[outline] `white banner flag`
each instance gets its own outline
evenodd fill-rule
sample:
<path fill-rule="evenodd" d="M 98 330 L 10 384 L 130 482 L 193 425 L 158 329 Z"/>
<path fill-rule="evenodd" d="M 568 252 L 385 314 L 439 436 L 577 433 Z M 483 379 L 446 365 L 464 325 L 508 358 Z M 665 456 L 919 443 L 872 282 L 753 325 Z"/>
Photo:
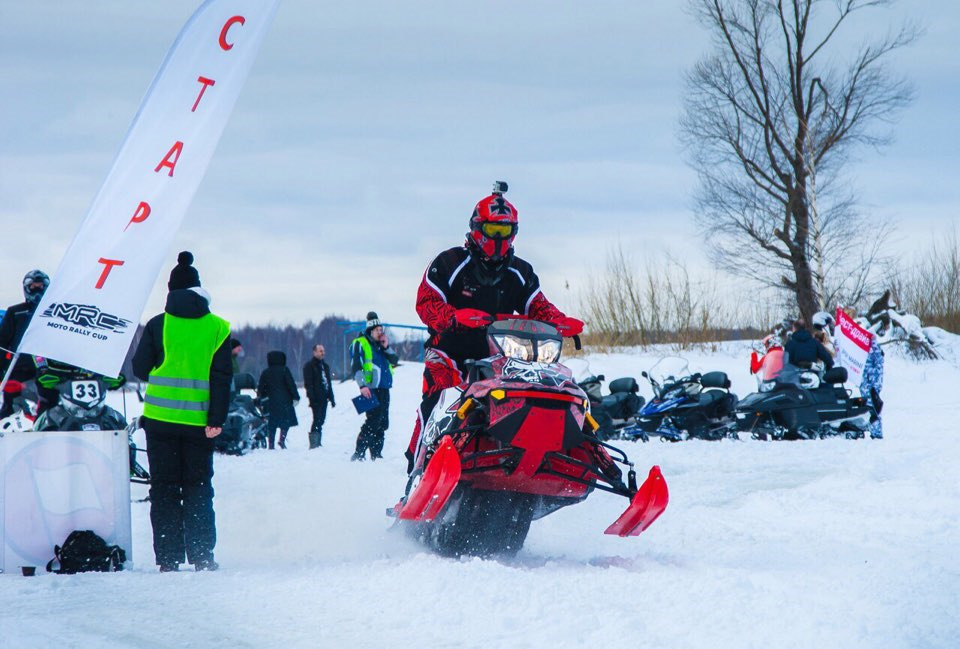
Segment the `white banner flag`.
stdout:
<path fill-rule="evenodd" d="M 188 21 L 165 58 L 138 111 L 106 179 L 51 282 L 20 345 L 20 352 L 51 358 L 113 377 L 119 372 L 154 283 L 165 261 L 177 230 L 203 176 L 259 48 L 279 6 L 279 0 L 206 0 Z"/>
<path fill-rule="evenodd" d="M 838 308 L 836 316 L 836 332 L 835 343 L 838 364 L 848 370 L 849 381 L 857 385 L 860 384 L 863 371 L 871 345 L 872 334 L 857 323 Z"/>

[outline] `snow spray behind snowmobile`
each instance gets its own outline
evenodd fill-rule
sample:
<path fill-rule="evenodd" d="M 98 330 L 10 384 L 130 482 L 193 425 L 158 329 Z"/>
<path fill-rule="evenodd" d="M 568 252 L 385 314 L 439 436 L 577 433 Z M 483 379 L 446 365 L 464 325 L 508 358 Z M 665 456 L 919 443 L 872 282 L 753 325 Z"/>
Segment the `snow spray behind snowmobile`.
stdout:
<path fill-rule="evenodd" d="M 736 417 L 739 430 L 749 433 L 757 440 L 787 440 L 812 439 L 841 435 L 851 438 L 862 438 L 875 414 L 863 397 L 854 397 L 843 385 L 848 378 L 846 367 L 834 367 L 826 371 L 808 367 L 803 368 L 786 363 L 776 376 L 759 382 L 759 391 L 747 396 L 737 404 Z"/>
<path fill-rule="evenodd" d="M 608 534 L 633 537 L 648 528 L 668 505 L 668 489 L 658 466 L 652 467 L 645 482 L 638 487 L 634 467 L 622 451 L 596 438 L 597 424 L 589 412 L 589 398 L 573 380 L 571 371 L 559 362 L 563 339 L 553 325 L 514 316 L 504 316 L 487 328 L 491 356 L 470 364 L 465 385 L 445 390 L 421 434 L 406 495 L 388 512 L 413 535 L 442 555 L 512 556 L 522 547 L 532 522 L 563 507 L 581 502 L 596 489 L 626 497 L 631 501 L 622 515 L 604 531 Z M 625 484 L 618 462 L 629 468 Z"/>
<path fill-rule="evenodd" d="M 678 357 L 663 357 L 649 370 L 641 373 L 650 383 L 654 396 L 641 410 L 638 416 L 639 427 L 647 433 L 660 435 L 661 441 L 681 441 L 692 438 L 708 440 L 718 440 L 727 437 L 736 438 L 736 426 L 733 414 L 737 398 L 729 389 L 731 384 L 726 373 L 717 371 L 702 374 L 689 372 L 686 360 Z"/>

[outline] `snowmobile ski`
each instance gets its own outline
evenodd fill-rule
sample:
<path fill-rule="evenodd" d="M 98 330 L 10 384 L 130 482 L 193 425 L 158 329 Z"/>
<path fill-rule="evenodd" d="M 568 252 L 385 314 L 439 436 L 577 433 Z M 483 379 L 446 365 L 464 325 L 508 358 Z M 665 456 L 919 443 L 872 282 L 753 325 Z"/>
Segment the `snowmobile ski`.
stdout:
<path fill-rule="evenodd" d="M 616 535 L 621 537 L 636 536 L 646 530 L 663 512 L 666 508 L 669 500 L 669 494 L 667 485 L 658 466 L 654 465 L 651 469 L 647 478 L 631 499 L 630 505 L 618 519 L 605 530 L 605 534 Z"/>
<path fill-rule="evenodd" d="M 461 459 L 449 435 L 442 438 L 435 453 L 428 463 L 418 483 L 414 486 L 399 512 L 398 518 L 403 520 L 432 521 L 443 509 L 459 481 L 461 474 Z"/>

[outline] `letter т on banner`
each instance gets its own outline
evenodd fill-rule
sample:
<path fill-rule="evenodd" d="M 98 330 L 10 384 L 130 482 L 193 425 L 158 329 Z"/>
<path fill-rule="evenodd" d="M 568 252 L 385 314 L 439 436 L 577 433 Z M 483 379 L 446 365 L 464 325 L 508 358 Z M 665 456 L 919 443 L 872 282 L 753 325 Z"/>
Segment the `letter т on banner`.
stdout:
<path fill-rule="evenodd" d="M 280 0 L 205 0 L 183 27 L 147 91 L 108 174 L 51 281 L 22 340 L 19 352 L 51 358 L 113 377 L 119 372 L 156 279 L 165 265 L 175 236 L 204 174 L 254 60 L 279 7 Z"/>

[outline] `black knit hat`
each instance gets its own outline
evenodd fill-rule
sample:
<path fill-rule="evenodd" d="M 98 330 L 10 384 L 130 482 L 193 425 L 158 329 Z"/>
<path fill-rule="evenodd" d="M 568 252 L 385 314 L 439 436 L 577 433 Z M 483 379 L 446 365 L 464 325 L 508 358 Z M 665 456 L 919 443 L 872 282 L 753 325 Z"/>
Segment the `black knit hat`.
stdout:
<path fill-rule="evenodd" d="M 366 319 L 366 327 L 365 332 L 368 333 L 377 326 L 381 326 L 381 323 L 376 312 L 370 311 L 372 312 L 368 312 Z"/>
<path fill-rule="evenodd" d="M 172 291 L 174 290 L 187 289 L 201 286 L 201 284 L 198 272 L 192 265 L 194 258 L 192 254 L 188 251 L 181 251 L 178 256 L 178 263 L 172 270 L 169 277 L 168 285 L 168 289 Z"/>

